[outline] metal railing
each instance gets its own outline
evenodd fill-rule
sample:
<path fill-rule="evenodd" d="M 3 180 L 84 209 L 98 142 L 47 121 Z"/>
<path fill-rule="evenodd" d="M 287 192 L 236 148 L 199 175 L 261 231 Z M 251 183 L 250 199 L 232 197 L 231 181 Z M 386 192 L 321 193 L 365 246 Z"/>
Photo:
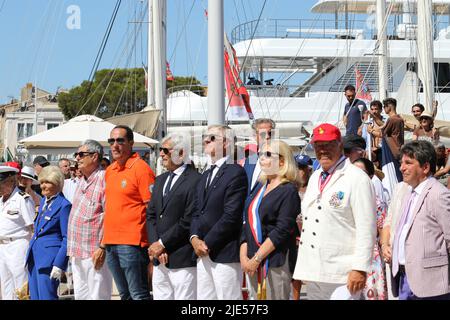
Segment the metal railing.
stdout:
<path fill-rule="evenodd" d="M 231 40 L 233 44 L 241 41 L 250 40 L 254 34 L 254 39 L 267 38 L 305 38 L 334 39 L 338 38 L 345 39 L 363 38 L 364 39 L 376 39 L 377 32 L 376 27 L 376 20 L 369 17 L 364 20 L 350 20 L 320 19 L 261 19 L 260 21 L 254 20 L 240 24 L 233 29 L 231 33 Z M 388 22 L 387 29 L 388 39 L 398 39 L 397 27 L 400 23 L 398 17 L 392 16 Z M 434 24 L 434 31 L 435 37 L 441 29 L 445 28 L 449 25 L 448 21 L 444 21 L 438 17 Z"/>

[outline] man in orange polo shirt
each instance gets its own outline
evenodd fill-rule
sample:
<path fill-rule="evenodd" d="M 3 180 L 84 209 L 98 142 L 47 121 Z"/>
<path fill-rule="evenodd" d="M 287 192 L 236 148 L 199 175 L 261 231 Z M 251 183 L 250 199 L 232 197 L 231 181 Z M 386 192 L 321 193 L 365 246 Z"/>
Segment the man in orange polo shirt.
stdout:
<path fill-rule="evenodd" d="M 102 243 L 106 251 L 106 258 L 108 266 L 112 274 L 122 300 L 150 300 L 147 271 L 149 260 L 147 252 L 148 240 L 146 229 L 146 207 L 151 198 L 150 187 L 154 182 L 155 175 L 148 165 L 137 154 L 132 152 L 132 147 L 134 142 L 133 132 L 129 127 L 118 125 L 111 132 L 108 141 L 111 147 L 112 156 L 115 162 L 108 167 L 105 174 L 106 187 L 105 192 L 106 207 L 104 221 L 104 233 Z"/>

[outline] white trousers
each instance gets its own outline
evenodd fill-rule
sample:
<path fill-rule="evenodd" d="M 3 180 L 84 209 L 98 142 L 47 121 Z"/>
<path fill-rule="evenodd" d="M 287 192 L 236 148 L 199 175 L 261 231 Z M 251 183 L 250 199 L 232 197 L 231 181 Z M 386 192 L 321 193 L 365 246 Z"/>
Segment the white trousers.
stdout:
<path fill-rule="evenodd" d="M 242 300 L 242 272 L 240 267 L 240 263 L 215 263 L 208 256 L 197 259 L 197 300 Z"/>
<path fill-rule="evenodd" d="M 27 280 L 27 272 L 25 266 L 25 260 L 29 242 L 27 239 L 18 239 L 6 244 L 0 244 L 0 280 L 1 296 L 3 300 L 17 300 L 16 290 L 21 288 Z"/>
<path fill-rule="evenodd" d="M 92 260 L 92 258 L 83 259 L 71 257 L 72 267 L 73 281 L 75 300 L 110 300 L 112 293 L 112 277 L 105 260 L 105 262 L 100 270 L 95 270 Z"/>
<path fill-rule="evenodd" d="M 171 269 L 161 264 L 153 268 L 152 284 L 153 292 L 153 300 L 195 300 L 197 296 L 197 283 L 196 268 L 194 267 Z"/>

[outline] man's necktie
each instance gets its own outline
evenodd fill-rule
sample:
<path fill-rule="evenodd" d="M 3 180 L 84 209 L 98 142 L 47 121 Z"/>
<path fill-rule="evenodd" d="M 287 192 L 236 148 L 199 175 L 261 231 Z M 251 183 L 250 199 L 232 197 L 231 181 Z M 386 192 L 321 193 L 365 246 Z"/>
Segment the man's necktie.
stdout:
<path fill-rule="evenodd" d="M 207 181 L 205 189 L 205 193 L 207 191 L 212 180 L 213 174 L 214 171 L 217 166 L 215 165 L 211 165 L 209 174 L 208 175 Z"/>
<path fill-rule="evenodd" d="M 165 201 L 170 191 L 171 187 L 171 186 L 173 179 L 176 175 L 174 172 L 170 172 L 170 173 L 169 177 L 168 182 L 165 187 L 163 194 L 163 202 Z"/>
<path fill-rule="evenodd" d="M 324 170 L 321 174 L 320 184 L 321 188 L 325 182 L 327 178 L 330 174 L 329 172 L 325 171 Z"/>
<path fill-rule="evenodd" d="M 417 192 L 413 191 L 412 192 L 409 197 L 408 202 L 403 213 L 399 224 L 395 231 L 393 246 L 392 261 L 392 269 L 394 277 L 398 272 L 399 268 L 398 258 L 399 250 L 399 241 L 403 228 L 407 222 L 409 217 L 410 213 L 411 206 L 414 200 L 416 193 Z"/>

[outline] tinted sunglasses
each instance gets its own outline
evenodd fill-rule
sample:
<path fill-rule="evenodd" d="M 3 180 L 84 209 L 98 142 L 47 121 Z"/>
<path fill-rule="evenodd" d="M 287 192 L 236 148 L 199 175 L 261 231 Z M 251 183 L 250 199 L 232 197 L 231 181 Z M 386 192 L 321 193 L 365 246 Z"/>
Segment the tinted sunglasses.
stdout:
<path fill-rule="evenodd" d="M 265 151 L 267 152 L 259 152 L 258 155 L 260 157 L 273 158 L 271 157 L 276 155 L 279 156 L 281 155 L 278 153 L 273 152 L 269 151 Z"/>
<path fill-rule="evenodd" d="M 168 155 L 172 149 L 160 147 L 159 149 L 160 153 L 161 151 L 166 155 Z"/>
<path fill-rule="evenodd" d="M 205 134 L 204 136 L 203 134 L 203 139 L 205 143 L 215 142 L 214 141 L 219 137 L 223 137 L 219 135 L 209 134 Z"/>
<path fill-rule="evenodd" d="M 272 136 L 272 131 L 263 131 L 259 133 L 258 132 L 259 137 L 263 139 L 267 139 L 265 138 L 267 137 L 271 138 Z"/>
<path fill-rule="evenodd" d="M 94 154 L 96 152 L 75 152 L 74 154 L 74 158 L 81 157 L 79 158 L 83 158 L 88 155 Z M 75 169 L 74 166 L 73 168 Z"/>
<path fill-rule="evenodd" d="M 120 138 L 122 137 L 115 139 L 114 138 L 110 138 L 107 140 L 108 144 L 113 145 L 116 141 L 119 145 L 123 145 L 126 141 L 125 138 Z"/>

